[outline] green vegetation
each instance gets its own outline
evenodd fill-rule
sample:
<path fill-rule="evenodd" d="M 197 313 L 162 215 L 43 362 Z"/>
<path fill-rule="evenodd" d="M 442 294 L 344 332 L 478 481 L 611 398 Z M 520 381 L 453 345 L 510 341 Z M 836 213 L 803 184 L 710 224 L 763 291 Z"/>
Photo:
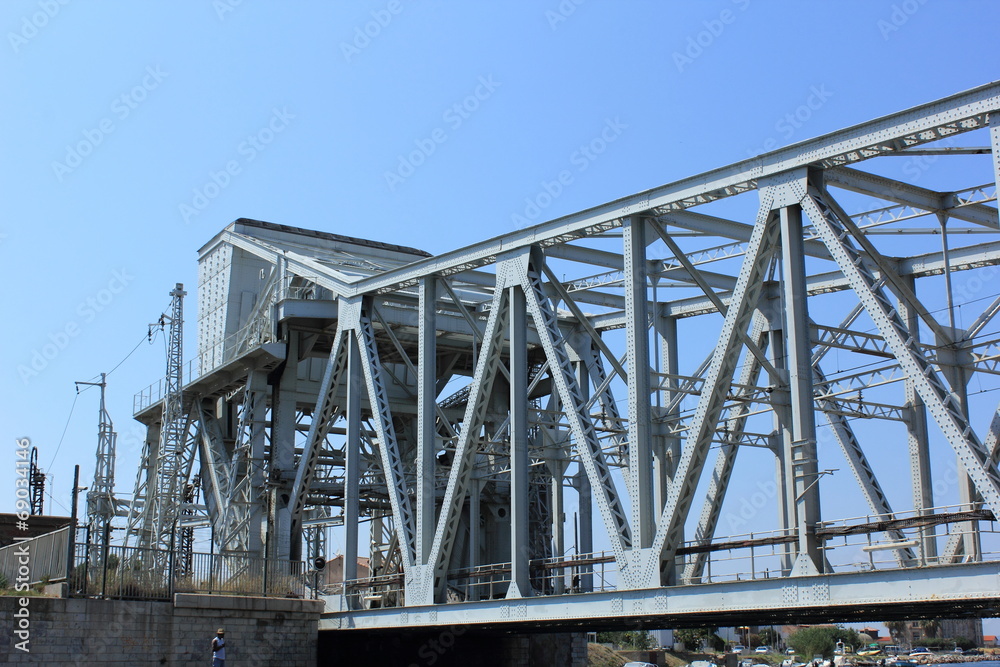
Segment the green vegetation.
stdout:
<path fill-rule="evenodd" d="M 794 649 L 803 660 L 808 659 L 812 656 L 820 654 L 827 658 L 832 658 L 837 641 L 841 641 L 846 645 L 857 647 L 862 643 L 856 630 L 835 626 L 813 626 L 801 629 L 790 635 L 787 641 L 788 646 Z"/>
<path fill-rule="evenodd" d="M 631 650 L 643 650 L 652 648 L 654 644 L 653 636 L 648 631 L 619 631 L 615 632 L 602 632 L 597 634 L 598 643 L 609 643 L 622 649 Z"/>
<path fill-rule="evenodd" d="M 717 635 L 717 627 L 703 627 L 701 628 L 689 628 L 676 630 L 674 634 L 675 641 L 682 642 L 688 651 L 697 651 L 701 649 L 703 640 L 707 645 L 709 649 L 716 651 L 723 651 L 725 648 L 725 641 Z"/>

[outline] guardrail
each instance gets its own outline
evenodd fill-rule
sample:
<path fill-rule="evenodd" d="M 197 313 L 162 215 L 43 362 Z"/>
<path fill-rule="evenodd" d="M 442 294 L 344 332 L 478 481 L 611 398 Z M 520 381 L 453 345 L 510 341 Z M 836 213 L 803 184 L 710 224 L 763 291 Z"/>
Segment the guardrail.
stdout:
<path fill-rule="evenodd" d="M 98 544 L 81 543 L 76 545 L 73 571 L 70 577 L 70 596 L 75 597 L 89 597 L 144 600 L 170 600 L 174 593 L 190 593 L 303 598 L 306 594 L 307 575 L 304 562 L 298 561 L 259 558 L 244 554 L 190 553 Z"/>
<path fill-rule="evenodd" d="M 11 587 L 21 583 L 33 585 L 66 579 L 69 531 L 71 527 L 67 526 L 55 531 L 0 548 L 0 572 L 7 582 L 6 586 Z"/>
<path fill-rule="evenodd" d="M 264 318 L 260 320 L 251 321 L 240 330 L 202 351 L 195 357 L 185 362 L 182 371 L 181 387 L 190 383 L 237 358 L 257 346 L 273 340 L 268 330 L 270 319 Z M 135 394 L 133 404 L 133 414 L 137 414 L 152 405 L 163 400 L 167 378 L 162 378 Z"/>

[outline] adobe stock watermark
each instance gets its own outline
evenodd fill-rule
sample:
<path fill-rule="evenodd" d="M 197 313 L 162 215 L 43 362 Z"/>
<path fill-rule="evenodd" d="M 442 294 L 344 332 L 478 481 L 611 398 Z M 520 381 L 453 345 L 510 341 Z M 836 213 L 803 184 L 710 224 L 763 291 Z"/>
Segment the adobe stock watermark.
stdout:
<path fill-rule="evenodd" d="M 51 165 L 57 179 L 61 184 L 66 176 L 82 165 L 84 160 L 93 153 L 98 146 L 102 144 L 106 137 L 116 130 L 115 120 L 109 116 L 105 116 L 93 127 L 82 130 L 83 138 L 74 144 L 67 144 L 65 156 L 62 163 L 54 159 Z M 120 122 L 126 120 L 148 96 L 150 92 L 156 89 L 168 75 L 157 66 L 147 66 L 140 82 L 128 91 L 114 98 L 110 104 L 110 112 Z"/>
<path fill-rule="evenodd" d="M 22 533 L 27 532 L 29 528 L 28 521 L 30 514 L 30 488 L 29 477 L 31 440 L 27 437 L 16 439 L 15 460 L 16 479 L 15 490 L 15 501 L 16 531 Z M 31 581 L 30 570 L 31 559 L 30 544 L 24 541 L 30 539 L 27 535 L 15 535 L 13 539 L 16 545 L 14 553 L 17 559 L 17 566 L 14 588 L 16 592 L 23 593 L 29 590 Z M 29 597 L 18 597 L 17 608 L 13 615 L 13 633 L 20 642 L 15 642 L 15 648 L 26 653 L 30 653 L 30 624 Z"/>
<path fill-rule="evenodd" d="M 893 34 L 902 28 L 919 9 L 929 1 L 927 0 L 904 0 L 903 2 L 892 5 L 890 14 L 887 19 L 883 18 L 878 20 L 876 24 L 884 41 L 888 41 Z"/>
<path fill-rule="evenodd" d="M 546 10 L 545 17 L 552 31 L 556 30 L 560 24 L 565 22 L 574 14 L 578 7 L 586 2 L 586 0 L 561 0 L 555 9 Z"/>
<path fill-rule="evenodd" d="M 282 109 L 273 108 L 271 117 L 265 125 L 239 143 L 236 148 L 237 158 L 228 160 L 219 171 L 210 170 L 206 181 L 200 186 L 193 188 L 191 201 L 179 203 L 179 212 L 182 219 L 186 224 L 191 222 L 192 217 L 200 215 L 212 201 L 221 195 L 222 191 L 229 187 L 234 177 L 242 173 L 244 167 L 252 162 L 274 141 L 277 136 L 285 131 L 296 116 L 283 107 Z"/>
<path fill-rule="evenodd" d="M 396 168 L 383 172 L 387 187 L 392 192 L 416 172 L 437 149 L 439 145 L 445 143 L 449 137 L 449 131 L 455 132 L 480 108 L 482 103 L 489 99 L 502 84 L 494 80 L 493 75 L 479 76 L 478 84 L 470 94 L 446 108 L 442 115 L 442 121 L 448 126 L 448 130 L 438 127 L 431 131 L 428 136 L 414 140 L 415 149 L 404 155 L 399 153 Z"/>
<path fill-rule="evenodd" d="M 793 110 L 785 114 L 775 122 L 774 128 L 778 135 L 773 135 L 764 141 L 760 148 L 756 150 L 748 148 L 747 152 L 748 156 L 753 157 L 773 150 L 788 143 L 799 129 L 803 127 L 825 104 L 834 94 L 824 83 L 818 86 L 812 85 L 804 101 Z"/>
<path fill-rule="evenodd" d="M 384 8 L 371 11 L 372 20 L 367 22 L 362 26 L 355 27 L 353 38 L 350 43 L 342 41 L 339 47 L 347 62 L 350 63 L 353 58 L 360 55 L 362 51 L 371 45 L 372 41 L 381 35 L 383 30 L 388 27 L 395 17 L 399 15 L 403 9 L 402 0 L 390 0 Z"/>
<path fill-rule="evenodd" d="M 575 180 L 574 173 L 584 173 L 594 161 L 607 150 L 610 144 L 614 143 L 628 126 L 615 117 L 614 119 L 606 119 L 605 124 L 600 133 L 590 141 L 580 146 L 569 156 L 568 161 L 573 169 L 562 169 L 550 180 L 543 179 L 539 185 L 539 189 L 535 194 L 524 199 L 525 206 L 523 210 L 511 214 L 511 222 L 517 228 L 524 228 L 536 222 L 543 213 Z"/>
<path fill-rule="evenodd" d="M 123 268 L 113 271 L 106 285 L 94 294 L 79 302 L 74 311 L 75 317 L 68 320 L 57 330 L 48 334 L 47 341 L 31 351 L 29 362 L 18 364 L 17 373 L 26 387 L 33 378 L 40 375 L 60 353 L 68 347 L 73 339 L 80 335 L 86 325 L 91 323 L 114 302 L 115 298 L 134 280 L 134 276 L 128 273 L 127 269 Z"/>
<path fill-rule="evenodd" d="M 213 0 L 212 6 L 216 13 L 217 17 L 220 21 L 224 21 L 226 19 L 226 15 L 235 11 L 237 7 L 243 4 L 243 0 Z"/>
<path fill-rule="evenodd" d="M 19 52 L 20 48 L 38 35 L 40 30 L 46 27 L 53 18 L 59 14 L 63 6 L 68 5 L 71 0 L 40 0 L 37 4 L 39 11 L 24 16 L 21 21 L 20 30 L 16 33 L 12 31 L 8 32 L 8 39 L 15 54 Z"/>
<path fill-rule="evenodd" d="M 674 51 L 672 55 L 673 61 L 679 73 L 683 73 L 685 69 L 703 55 L 707 49 L 711 48 L 729 25 L 735 23 L 739 14 L 728 8 L 722 10 L 717 17 L 702 21 L 703 29 L 694 34 L 687 37 L 685 48 L 681 51 Z M 731 0 L 740 12 L 744 11 L 751 5 L 751 0 Z"/>

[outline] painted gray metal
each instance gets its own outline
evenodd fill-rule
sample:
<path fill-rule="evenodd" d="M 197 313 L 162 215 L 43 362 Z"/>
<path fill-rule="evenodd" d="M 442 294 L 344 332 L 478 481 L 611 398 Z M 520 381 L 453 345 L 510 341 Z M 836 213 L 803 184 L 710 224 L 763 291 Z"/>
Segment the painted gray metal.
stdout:
<path fill-rule="evenodd" d="M 969 306 L 980 301 L 968 330 L 945 325 L 915 287 L 921 278 L 1000 265 L 1000 241 L 965 235 L 965 246 L 895 257 L 878 250 L 873 237 L 908 224 L 953 220 L 955 233 L 998 231 L 995 185 L 943 192 L 861 171 L 865 161 L 976 130 L 990 132 L 995 180 L 1000 173 L 1000 84 L 995 83 L 438 256 L 303 230 L 237 221 L 201 249 L 206 274 L 214 270 L 215 320 L 204 322 L 203 342 L 222 349 L 184 389 L 192 451 L 198 447 L 207 513 L 225 550 L 261 551 L 261 530 L 274 557 L 298 557 L 304 525 L 344 508 L 344 576 L 353 579 L 367 541 L 376 578 L 329 602 L 339 610 L 324 621 L 346 628 L 417 627 L 450 623 L 556 625 L 610 617 L 685 623 L 758 612 L 776 618 L 787 608 L 815 615 L 822 607 L 926 605 L 996 597 L 996 563 L 921 568 L 938 550 L 926 420 L 946 440 L 969 479 L 965 501 L 1000 512 L 997 421 L 981 441 L 965 399 L 967 378 L 999 373 L 997 341 L 983 340 L 1000 300 L 963 296 Z M 720 533 L 720 518 L 740 447 L 761 446 L 775 457 L 781 564 L 767 580 L 661 587 L 665 583 L 709 582 L 712 548 L 740 549 Z M 825 413 L 868 508 L 891 526 L 854 526 L 895 543 L 912 534 L 897 516 L 921 518 L 919 548 L 892 548 L 898 570 L 829 575 L 822 526 L 845 519 L 821 504 L 815 413 Z M 891 507 L 853 417 L 906 422 L 914 508 Z M 612 551 L 581 567 L 567 566 L 563 492 L 578 494 L 580 522 L 576 553 L 593 551 L 595 523 Z M 707 314 L 717 328 L 704 364 L 692 364 L 678 320 Z M 832 324 L 815 297 L 852 290 L 859 305 Z M 831 350 L 878 361 L 874 367 L 825 373 L 820 361 Z M 147 462 L 159 456 L 158 408 L 146 402 L 140 414 L 149 427 Z M 728 219 L 700 205 L 731 197 L 753 209 Z M 946 544 L 943 561 L 983 555 L 968 537 Z M 857 208 L 856 193 L 881 199 L 886 205 L 849 214 L 839 196 Z M 861 397 L 860 389 L 899 388 L 899 400 Z M 701 508 L 693 543 L 684 535 L 694 503 Z M 598 561 L 612 570 L 612 583 L 595 581 Z M 580 593 L 600 584 L 617 587 L 617 592 Z M 173 476 L 182 487 L 191 471 L 182 465 Z M 233 410 L 240 417 L 233 433 L 224 416 Z M 880 590 L 892 582 L 906 587 L 906 594 Z M 946 227 L 923 227 L 929 240 Z"/>

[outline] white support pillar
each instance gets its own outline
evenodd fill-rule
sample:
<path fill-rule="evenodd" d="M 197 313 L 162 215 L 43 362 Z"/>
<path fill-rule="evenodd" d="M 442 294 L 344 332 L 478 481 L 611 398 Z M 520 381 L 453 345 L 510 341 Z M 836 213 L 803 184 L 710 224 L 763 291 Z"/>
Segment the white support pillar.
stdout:
<path fill-rule="evenodd" d="M 343 571 L 344 582 L 357 578 L 358 539 L 360 511 L 359 494 L 359 484 L 361 473 L 360 464 L 362 413 L 362 403 L 364 388 L 362 377 L 362 367 L 364 363 L 357 339 L 352 335 L 348 335 L 344 342 L 348 347 L 346 422 L 344 506 L 344 525 L 345 537 Z"/>
<path fill-rule="evenodd" d="M 795 499 L 798 522 L 799 563 L 803 563 L 801 555 L 806 554 L 816 569 L 821 569 L 823 562 L 815 532 L 817 523 L 821 520 L 820 506 L 819 477 L 813 392 L 812 358 L 807 307 L 807 296 L 802 224 L 802 209 L 796 204 L 783 206 L 780 211 L 785 329 L 792 435 L 792 456 L 790 461 L 795 479 Z"/>
<path fill-rule="evenodd" d="M 934 508 L 933 489 L 926 408 L 911 379 L 907 378 L 904 384 L 904 393 L 909 411 L 909 419 L 906 424 L 913 500 L 913 506 L 918 515 L 926 515 L 928 508 Z M 924 563 L 933 563 L 937 556 L 937 546 L 934 526 L 919 527 L 921 559 Z M 909 308 L 905 300 L 898 300 L 899 313 L 913 338 L 919 342 L 919 316 L 914 309 Z M 915 278 L 908 276 L 903 278 L 911 291 L 916 292 Z"/>
<path fill-rule="evenodd" d="M 673 475 L 673 469 L 680 456 L 681 448 L 681 438 L 675 435 L 668 435 L 663 437 L 664 447 L 656 449 L 654 457 L 654 503 L 658 513 L 665 503 L 669 482 Z M 679 360 L 677 318 L 668 316 L 660 316 L 658 329 L 661 342 L 661 370 L 666 375 L 679 375 Z M 663 378 L 662 403 L 669 406 L 675 399 L 679 381 L 674 377 Z M 679 405 L 666 415 L 667 419 L 676 418 L 679 414 Z"/>
<path fill-rule="evenodd" d="M 655 510 L 654 517 L 659 515 L 665 505 L 670 482 L 681 454 L 682 438 L 673 434 L 655 436 L 653 452 L 653 501 Z M 657 315 L 656 327 L 660 342 L 660 370 L 667 376 L 679 375 L 679 359 L 677 321 L 675 317 Z M 662 377 L 661 384 L 664 388 L 661 392 L 662 405 L 673 405 L 679 381 L 676 377 Z M 676 584 L 684 568 L 683 563 L 675 563 L 675 567 L 663 575 L 662 584 L 667 585 Z M 662 416 L 669 421 L 679 416 L 680 404 Z M 681 540 L 685 539 L 682 532 Z"/>
<path fill-rule="evenodd" d="M 418 327 L 417 467 L 416 565 L 426 565 L 433 540 L 435 524 L 434 507 L 434 492 L 435 456 L 437 448 L 436 417 L 436 323 L 437 279 L 433 275 L 421 279 L 419 287 L 419 306 L 420 316 Z"/>
<path fill-rule="evenodd" d="M 551 476 L 549 483 L 550 487 L 553 557 L 562 558 L 565 554 L 565 527 L 563 479 L 568 463 L 559 456 L 554 459 L 547 462 L 548 471 Z M 565 569 L 560 569 L 553 583 L 553 592 L 557 594 L 565 593 Z"/>
<path fill-rule="evenodd" d="M 653 469 L 651 439 L 651 396 L 649 344 L 649 318 L 647 292 L 646 246 L 646 221 L 638 216 L 630 216 L 623 226 L 625 283 L 625 310 L 628 375 L 628 390 L 629 488 L 631 495 L 631 522 L 634 549 L 645 549 L 651 545 L 655 527 L 653 507 Z"/>
<path fill-rule="evenodd" d="M 252 416 L 249 426 L 250 432 L 250 469 L 245 472 L 250 477 L 250 505 L 248 513 L 248 531 L 247 548 L 250 553 L 264 556 L 263 532 L 265 525 L 265 513 L 263 499 L 259 492 L 264 486 L 264 472 L 266 465 L 265 455 L 266 437 L 266 412 L 268 387 L 263 373 L 251 373 L 253 385 L 246 388 L 251 394 L 252 405 L 248 405 Z"/>
<path fill-rule="evenodd" d="M 411 604 L 431 604 L 433 600 L 433 571 L 428 562 L 433 541 L 436 522 L 435 509 L 435 467 L 437 447 L 437 410 L 436 405 L 437 383 L 437 320 L 436 316 L 438 280 L 435 276 L 425 276 L 419 282 L 419 299 L 417 383 L 417 421 L 415 549 L 414 566 L 406 574 L 406 595 Z"/>
<path fill-rule="evenodd" d="M 528 523 L 529 519 L 528 506 L 528 433 L 527 386 L 527 314 L 525 293 L 520 286 L 510 287 L 509 320 L 510 364 L 510 443 L 511 561 L 512 573 L 507 598 L 531 596 L 531 586 L 529 576 L 529 560 L 530 556 Z"/>
<path fill-rule="evenodd" d="M 468 567 L 473 570 L 479 566 L 482 533 L 480 525 L 481 517 L 481 507 L 482 481 L 474 473 L 469 483 L 469 509 L 468 513 L 469 519 L 469 560 Z M 470 588 L 467 595 L 469 601 L 476 601 L 480 599 L 479 579 L 475 577 L 469 581 Z"/>
<path fill-rule="evenodd" d="M 295 474 L 294 459 L 296 424 L 296 388 L 298 376 L 298 351 L 299 333 L 290 330 L 287 335 L 286 363 L 272 392 L 272 419 L 270 465 L 271 480 L 274 484 L 271 491 L 271 535 L 269 539 L 269 550 L 276 559 L 289 559 L 291 555 L 291 533 L 289 503 Z"/>

